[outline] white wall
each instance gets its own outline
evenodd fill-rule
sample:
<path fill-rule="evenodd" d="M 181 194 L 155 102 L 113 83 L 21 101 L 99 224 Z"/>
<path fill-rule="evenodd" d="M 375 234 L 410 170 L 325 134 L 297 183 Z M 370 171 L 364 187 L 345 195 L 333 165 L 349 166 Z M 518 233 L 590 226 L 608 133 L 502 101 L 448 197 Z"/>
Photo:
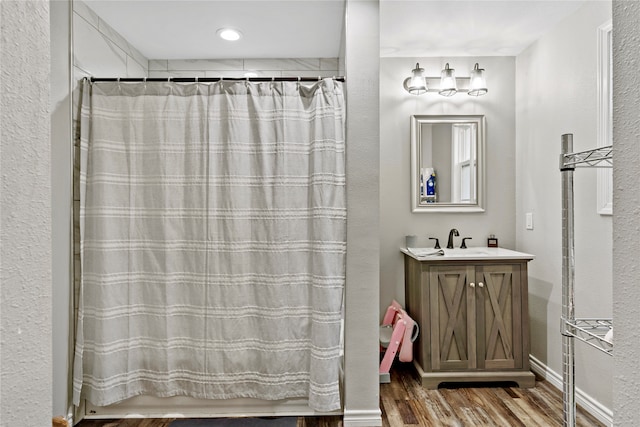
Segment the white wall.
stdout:
<path fill-rule="evenodd" d="M 50 119 L 49 96 L 50 47 L 49 40 L 49 3 L 40 1 L 5 1 L 0 2 L 0 111 L 0 204 L 1 208 L 0 225 L 0 346 L 0 425 L 35 427 L 50 425 L 52 404 L 51 319 L 51 195 L 49 129 Z"/>
<path fill-rule="evenodd" d="M 531 355 L 558 374 L 562 374 L 560 323 L 562 305 L 561 288 L 561 177 L 558 166 L 561 133 L 574 133 L 574 151 L 596 148 L 596 35 L 597 27 L 611 18 L 611 3 L 603 1 L 589 2 L 516 57 L 516 124 L 516 249 L 537 255 L 529 270 L 529 306 L 531 326 Z M 595 169 L 577 169 L 575 173 L 576 317 L 612 317 L 612 221 L 610 216 L 602 216 L 597 213 Z M 612 365 L 610 357 L 582 343 L 576 342 L 576 386 L 608 408 L 612 408 Z M 528 211 L 534 214 L 534 230 L 525 230 L 525 215 Z"/>
<path fill-rule="evenodd" d="M 454 240 L 458 247 L 462 237 L 473 237 L 468 246 L 486 246 L 489 234 L 497 235 L 500 246 L 513 249 L 515 244 L 515 57 L 455 57 L 451 58 L 380 58 L 380 202 L 381 240 L 380 285 L 381 289 L 380 314 L 395 297 L 404 306 L 404 270 L 402 254 L 398 251 L 404 244 L 404 235 L 417 234 L 419 246 L 432 246 L 434 242 L 427 239 L 431 236 L 439 238 L 442 246 L 446 245 L 449 230 L 456 227 L 462 235 Z M 410 203 L 410 117 L 417 114 L 442 115 L 464 115 L 481 114 L 486 116 L 486 174 L 487 184 L 485 213 L 412 213 Z M 432 76 L 438 76 L 447 61 L 459 77 L 467 76 L 477 61 L 486 71 L 489 94 L 478 98 L 461 93 L 448 99 L 432 92 L 417 97 L 405 91 L 402 84 L 417 62 Z"/>
<path fill-rule="evenodd" d="M 638 69 L 640 54 L 638 47 L 640 36 L 640 2 L 614 1 L 613 6 L 614 88 L 613 93 L 614 115 L 613 131 L 614 149 L 614 208 L 613 227 L 614 247 L 613 251 L 615 348 L 614 353 L 614 426 L 640 426 L 640 371 L 637 366 L 640 355 L 640 340 L 638 336 L 638 319 L 640 315 L 640 287 L 637 282 L 640 275 L 640 191 L 640 76 Z"/>

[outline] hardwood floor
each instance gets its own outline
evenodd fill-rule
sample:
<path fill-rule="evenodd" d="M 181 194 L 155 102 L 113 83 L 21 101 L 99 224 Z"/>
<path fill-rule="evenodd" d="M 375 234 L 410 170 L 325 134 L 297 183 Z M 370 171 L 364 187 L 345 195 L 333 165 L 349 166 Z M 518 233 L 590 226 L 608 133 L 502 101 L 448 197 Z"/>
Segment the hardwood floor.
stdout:
<path fill-rule="evenodd" d="M 524 427 L 536 426 L 545 427 L 562 426 L 562 397 L 560 392 L 546 381 L 538 378 L 535 387 L 530 389 L 521 389 L 514 385 L 493 383 L 487 385 L 442 387 L 437 390 L 427 390 L 422 388 L 412 365 L 396 362 L 391 372 L 391 384 L 380 384 L 380 390 L 383 427 L 475 427 L 479 426 L 504 427 Z M 172 419 L 129 419 L 125 420 L 85 420 L 77 425 L 81 427 L 168 427 Z M 342 427 L 342 418 L 336 417 L 302 417 L 298 419 L 297 427 Z M 579 408 L 577 414 L 576 425 L 580 427 L 599 427 L 604 425 Z"/>

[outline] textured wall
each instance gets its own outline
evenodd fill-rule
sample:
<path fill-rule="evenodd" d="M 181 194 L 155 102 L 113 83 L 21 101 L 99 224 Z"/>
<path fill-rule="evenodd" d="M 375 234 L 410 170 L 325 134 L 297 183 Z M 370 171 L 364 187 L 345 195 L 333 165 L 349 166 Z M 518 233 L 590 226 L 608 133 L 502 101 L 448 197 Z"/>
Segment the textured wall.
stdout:
<path fill-rule="evenodd" d="M 517 245 L 520 250 L 536 254 L 536 260 L 529 264 L 529 299 L 531 330 L 531 354 L 558 374 L 562 374 L 559 325 L 562 302 L 561 247 L 561 176 L 558 166 L 561 134 L 574 133 L 574 151 L 596 148 L 597 94 L 596 90 L 597 52 L 597 28 L 610 19 L 611 4 L 605 0 L 587 3 L 516 57 L 516 120 L 517 126 L 516 171 L 516 227 Z M 610 317 L 612 308 L 611 232 L 612 224 L 611 216 L 602 216 L 597 213 L 597 171 L 593 169 L 578 169 L 575 173 L 575 213 L 576 317 Z M 575 342 L 576 386 L 608 408 L 612 408 L 612 369 L 610 357 L 580 342 Z M 525 215 L 528 211 L 534 214 L 534 230 L 525 230 Z"/>
<path fill-rule="evenodd" d="M 614 246 L 613 251 L 615 348 L 614 353 L 614 426 L 640 426 L 640 371 L 637 367 L 640 356 L 640 342 L 638 324 L 640 316 L 640 287 L 637 282 L 640 275 L 640 96 L 640 76 L 638 69 L 640 62 L 640 25 L 640 2 L 614 1 L 613 8 L 614 88 L 613 93 L 614 115 L 613 131 L 614 149 L 614 209 L 613 228 Z"/>
<path fill-rule="evenodd" d="M 486 246 L 488 235 L 495 234 L 499 239 L 500 246 L 515 249 L 515 82 L 515 57 L 395 58 L 381 58 L 380 87 L 381 108 L 380 167 L 381 262 L 380 266 L 381 314 L 394 297 L 404 305 L 404 264 L 399 248 L 404 246 L 404 235 L 417 234 L 419 246 L 432 246 L 434 242 L 427 239 L 431 236 L 439 238 L 442 246 L 446 246 L 449 230 L 456 227 L 462 235 L 454 241 L 458 247 L 462 237 L 471 237 L 470 246 Z M 486 115 L 486 182 L 485 213 L 412 213 L 410 202 L 410 116 L 418 114 L 441 115 Z M 456 76 L 467 76 L 477 61 L 486 71 L 489 94 L 476 98 L 462 93 L 447 99 L 434 92 L 415 97 L 404 90 L 402 83 L 417 63 L 431 76 L 437 76 L 447 61 L 456 71 Z"/>
<path fill-rule="evenodd" d="M 1 75 L 0 92 L 1 120 L 0 203 L 1 207 L 0 238 L 1 242 L 0 353 L 1 366 L 0 395 L 1 402 L 0 426 L 42 427 L 51 424 L 51 392 L 52 388 L 51 343 L 51 205 L 49 127 L 49 3 L 44 1 L 4 1 L 0 2 L 1 38 Z"/>
<path fill-rule="evenodd" d="M 345 338 L 344 427 L 380 425 L 378 372 L 379 328 L 378 308 L 379 292 L 379 219 L 378 215 L 379 189 L 379 101 L 378 93 L 379 31 L 378 0 L 347 0 L 346 61 L 347 89 L 347 136 L 346 140 L 347 178 L 347 256 Z"/>

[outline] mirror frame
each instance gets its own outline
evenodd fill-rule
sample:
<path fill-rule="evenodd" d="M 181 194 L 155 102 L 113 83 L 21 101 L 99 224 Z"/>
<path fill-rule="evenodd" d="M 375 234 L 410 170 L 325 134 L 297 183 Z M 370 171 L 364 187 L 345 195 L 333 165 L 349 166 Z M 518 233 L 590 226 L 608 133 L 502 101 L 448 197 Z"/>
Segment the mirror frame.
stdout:
<path fill-rule="evenodd" d="M 411 192 L 411 208 L 413 213 L 434 212 L 458 212 L 463 213 L 484 212 L 485 188 L 485 115 L 412 115 L 410 136 L 411 150 L 410 184 Z M 476 203 L 454 203 L 448 202 L 420 203 L 419 184 L 420 179 L 421 139 L 421 124 L 439 124 L 441 123 L 474 123 L 477 127 L 476 177 L 477 189 Z"/>

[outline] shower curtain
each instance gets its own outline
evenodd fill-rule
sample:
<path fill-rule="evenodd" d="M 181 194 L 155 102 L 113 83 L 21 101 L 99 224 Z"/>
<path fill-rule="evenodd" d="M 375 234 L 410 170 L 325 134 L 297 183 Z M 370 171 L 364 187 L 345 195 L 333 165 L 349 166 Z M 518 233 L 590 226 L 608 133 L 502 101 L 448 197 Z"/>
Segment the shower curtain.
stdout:
<path fill-rule="evenodd" d="M 84 398 L 101 407 L 141 394 L 163 397 L 181 395 L 204 399 L 253 398 L 271 400 L 307 397 L 311 409 L 326 411 L 340 409 L 339 378 L 341 359 L 340 331 L 345 277 L 346 231 L 345 180 L 345 128 L 343 84 L 328 78 L 315 83 L 227 81 L 208 83 L 140 82 L 91 82 L 84 79 L 76 160 L 78 175 L 80 253 L 77 326 L 74 368 L 74 404 Z"/>

